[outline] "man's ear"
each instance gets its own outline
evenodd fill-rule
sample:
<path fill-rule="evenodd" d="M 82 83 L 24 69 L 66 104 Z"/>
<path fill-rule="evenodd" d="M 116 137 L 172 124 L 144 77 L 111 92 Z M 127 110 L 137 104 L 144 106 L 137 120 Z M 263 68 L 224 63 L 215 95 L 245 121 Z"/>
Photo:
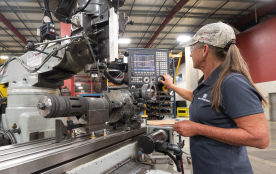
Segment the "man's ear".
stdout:
<path fill-rule="evenodd" d="M 203 57 L 206 57 L 208 55 L 210 47 L 209 49 L 209 47 L 206 43 L 203 48 Z"/>

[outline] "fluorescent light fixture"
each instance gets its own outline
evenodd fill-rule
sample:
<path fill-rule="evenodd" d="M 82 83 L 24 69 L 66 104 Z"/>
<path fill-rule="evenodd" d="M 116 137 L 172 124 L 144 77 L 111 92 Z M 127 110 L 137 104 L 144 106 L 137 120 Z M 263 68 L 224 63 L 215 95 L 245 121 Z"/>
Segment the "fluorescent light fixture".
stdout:
<path fill-rule="evenodd" d="M 181 36 L 180 35 L 177 39 L 177 41 L 182 42 L 187 42 L 191 40 L 191 36 L 185 35 Z"/>
<path fill-rule="evenodd" d="M 10 57 L 6 56 L 0 56 L 1 59 L 8 59 Z"/>
<path fill-rule="evenodd" d="M 131 40 L 130 39 L 122 38 L 118 40 L 118 43 L 121 44 L 129 44 Z"/>
<path fill-rule="evenodd" d="M 78 84 L 74 84 L 77 86 L 81 86 L 81 84 L 77 83 Z"/>
<path fill-rule="evenodd" d="M 83 90 L 81 90 L 81 92 L 86 92 Z"/>
<path fill-rule="evenodd" d="M 83 89 L 83 87 L 81 86 L 79 86 L 78 89 Z"/>

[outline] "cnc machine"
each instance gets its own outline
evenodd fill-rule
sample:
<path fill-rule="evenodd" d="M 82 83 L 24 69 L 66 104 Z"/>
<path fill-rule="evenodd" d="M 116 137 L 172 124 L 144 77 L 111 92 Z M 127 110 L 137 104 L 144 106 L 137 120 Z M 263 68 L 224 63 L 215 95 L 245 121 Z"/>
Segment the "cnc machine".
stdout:
<path fill-rule="evenodd" d="M 71 36 L 44 41 L 56 37 L 52 23 L 44 23 L 41 32 L 44 42 L 34 44 L 30 40 L 25 48 L 29 51 L 22 56 L 9 58 L 0 68 L 0 83 L 6 85 L 8 93 L 7 106 L 3 105 L 0 122 L 1 142 L 0 152 L 0 173 L 11 173 L 15 174 L 34 173 L 110 173 L 120 166 L 129 162 L 137 155 L 137 140 L 146 133 L 146 128 L 141 126 L 141 112 L 145 109 L 144 105 L 147 100 L 154 100 L 156 96 L 156 88 L 161 84 L 157 81 L 161 73 L 169 73 L 168 62 L 168 50 L 150 50 L 146 52 L 142 50 L 128 50 L 129 64 L 118 62 L 118 32 L 123 32 L 125 25 L 131 23 L 125 15 L 119 13 L 119 7 L 124 4 L 124 0 L 89 0 L 85 1 L 81 0 L 46 0 L 46 5 L 52 13 L 59 21 L 72 24 Z M 77 73 L 83 70 L 94 78 L 103 80 L 101 88 L 106 92 L 99 98 L 89 98 L 61 96 L 59 89 L 63 84 L 63 80 L 70 78 Z M 128 84 L 128 89 L 106 91 L 106 78 L 115 84 Z M 126 73 L 125 79 L 119 80 L 112 78 L 106 68 L 118 69 Z M 140 59 L 145 62 L 134 66 L 133 61 Z M 52 32 L 51 36 L 47 36 L 48 32 Z M 2 98 L 1 103 L 6 101 Z M 133 51 L 137 52 L 136 56 Z"/>

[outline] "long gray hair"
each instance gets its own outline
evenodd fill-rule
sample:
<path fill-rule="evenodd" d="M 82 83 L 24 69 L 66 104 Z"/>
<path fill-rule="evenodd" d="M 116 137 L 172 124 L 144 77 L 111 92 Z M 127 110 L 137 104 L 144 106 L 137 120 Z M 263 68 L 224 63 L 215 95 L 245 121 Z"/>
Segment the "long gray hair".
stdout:
<path fill-rule="evenodd" d="M 209 45 L 208 45 L 210 49 L 212 49 L 214 53 L 223 63 L 221 64 L 221 68 L 219 76 L 214 85 L 213 89 L 211 93 L 211 99 L 212 107 L 214 107 L 218 112 L 219 110 L 220 103 L 222 99 L 221 90 L 221 85 L 224 79 L 229 73 L 234 72 L 241 74 L 246 77 L 255 89 L 259 92 L 263 99 L 262 102 L 263 107 L 269 106 L 268 105 L 268 103 L 265 98 L 260 92 L 255 85 L 251 78 L 247 64 L 244 60 L 238 48 L 235 44 L 231 44 L 227 50 L 223 48 L 216 47 Z M 199 42 L 198 43 L 199 47 L 202 48 L 206 44 Z"/>

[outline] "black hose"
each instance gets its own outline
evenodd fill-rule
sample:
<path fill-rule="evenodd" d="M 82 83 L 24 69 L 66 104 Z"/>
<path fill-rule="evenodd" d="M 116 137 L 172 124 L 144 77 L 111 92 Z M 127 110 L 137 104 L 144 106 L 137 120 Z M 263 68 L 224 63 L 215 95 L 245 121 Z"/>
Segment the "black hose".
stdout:
<path fill-rule="evenodd" d="M 125 79 L 114 79 L 105 69 L 104 74 L 108 80 L 112 82 L 113 84 L 117 85 L 128 84 L 128 82 L 126 81 L 123 80 Z"/>
<path fill-rule="evenodd" d="M 166 149 L 166 150 L 170 150 L 176 153 L 177 154 L 181 154 L 182 156 L 182 150 L 181 149 L 178 145 L 172 144 L 169 143 Z"/>
<path fill-rule="evenodd" d="M 0 132 L 1 130 L 4 134 L 5 136 L 6 134 L 11 141 L 11 144 L 16 144 L 16 140 L 11 132 L 4 129 L 5 128 L 0 127 Z"/>
<path fill-rule="evenodd" d="M 73 13 L 73 15 L 77 14 L 79 12 L 83 11 L 89 4 L 91 0 L 88 0 L 86 4 L 85 4 L 83 8 L 79 9 L 79 7 L 76 11 L 76 12 Z"/>
<path fill-rule="evenodd" d="M 173 155 L 166 151 L 160 151 L 158 152 L 164 153 L 164 154 L 169 156 L 174 162 L 176 165 L 178 172 L 181 172 L 181 169 L 180 160 L 177 160 Z"/>
<path fill-rule="evenodd" d="M 50 19 L 52 24 L 53 22 L 53 21 L 49 8 L 49 4 L 48 0 L 44 0 L 44 7 L 45 5 L 44 15 L 48 16 Z M 43 23 L 44 23 L 44 22 L 43 21 Z"/>

